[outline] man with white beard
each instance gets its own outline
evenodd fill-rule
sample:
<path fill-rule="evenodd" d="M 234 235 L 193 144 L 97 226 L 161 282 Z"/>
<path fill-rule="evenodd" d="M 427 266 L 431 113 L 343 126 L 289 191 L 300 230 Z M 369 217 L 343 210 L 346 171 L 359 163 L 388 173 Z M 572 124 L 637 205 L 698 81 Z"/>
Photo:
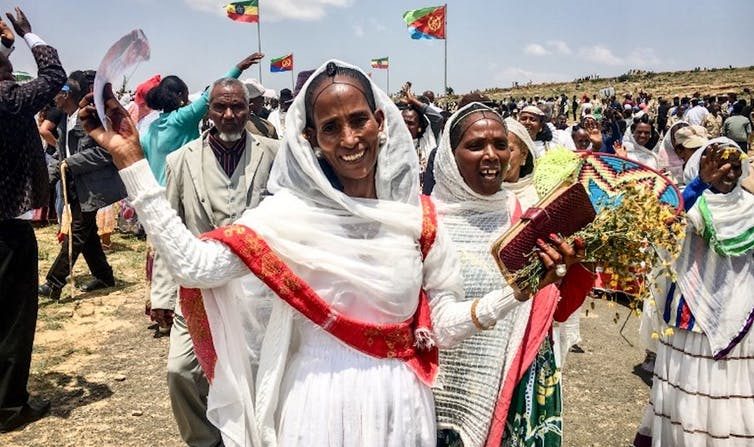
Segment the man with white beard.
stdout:
<path fill-rule="evenodd" d="M 214 83 L 210 91 L 208 117 L 214 125 L 198 138 L 167 156 L 165 172 L 167 197 L 173 207 L 191 232 L 198 235 L 235 222 L 246 209 L 256 207 L 267 194 L 266 182 L 280 142 L 252 134 L 245 129 L 249 116 L 248 89 L 238 79 L 224 78 Z M 223 445 L 220 433 L 206 418 L 208 383 L 199 365 L 186 324 L 177 300 L 177 287 L 161 257 L 155 256 L 151 297 L 151 317 L 164 327 L 172 325 L 167 370 L 168 385 L 173 412 L 183 440 L 190 446 L 212 446 Z"/>

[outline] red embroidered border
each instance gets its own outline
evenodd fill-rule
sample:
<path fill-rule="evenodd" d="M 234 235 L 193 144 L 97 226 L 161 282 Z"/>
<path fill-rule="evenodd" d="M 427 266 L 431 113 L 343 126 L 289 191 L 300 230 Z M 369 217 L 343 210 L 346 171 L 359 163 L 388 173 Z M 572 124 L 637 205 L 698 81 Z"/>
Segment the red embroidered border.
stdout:
<path fill-rule="evenodd" d="M 266 242 L 251 229 L 241 225 L 231 225 L 204 234 L 201 238 L 217 240 L 225 244 L 246 263 L 250 270 L 281 298 L 313 322 L 353 348 L 377 358 L 395 358 L 404 360 L 424 383 L 431 384 L 436 376 L 439 356 L 436 346 L 424 352 L 416 349 L 414 333 L 417 328 L 431 329 L 430 311 L 426 292 L 421 291 L 416 314 L 409 320 L 396 324 L 374 324 L 353 319 L 334 311 L 313 289 L 294 273 L 272 251 Z M 212 336 L 200 292 L 195 289 L 181 289 L 181 305 L 198 359 L 208 379 L 212 381 L 217 357 L 212 340 Z M 422 196 L 423 219 L 422 234 L 419 242 L 423 258 L 427 255 L 436 237 L 437 223 L 434 205 L 427 196 Z"/>

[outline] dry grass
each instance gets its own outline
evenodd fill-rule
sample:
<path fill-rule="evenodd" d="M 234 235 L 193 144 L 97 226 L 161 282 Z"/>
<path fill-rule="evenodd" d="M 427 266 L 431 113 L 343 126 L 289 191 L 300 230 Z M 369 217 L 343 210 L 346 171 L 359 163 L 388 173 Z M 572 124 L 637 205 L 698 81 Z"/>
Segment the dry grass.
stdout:
<path fill-rule="evenodd" d="M 524 97 L 528 98 L 536 96 L 545 97 L 555 97 L 564 92 L 569 99 L 574 95 L 580 97 L 585 93 L 590 95 L 597 94 L 600 89 L 613 86 L 619 98 L 626 93 L 636 94 L 640 89 L 657 97 L 690 96 L 696 92 L 703 94 L 726 94 L 730 92 L 741 94 L 746 86 L 754 91 L 754 66 L 749 67 L 713 69 L 705 71 L 687 71 L 652 73 L 645 72 L 623 78 L 609 78 L 576 82 L 554 83 L 539 84 L 517 88 L 495 88 L 484 91 L 494 99 L 499 100 L 513 96 L 517 98 Z M 750 95 L 744 95 L 748 101 Z"/>

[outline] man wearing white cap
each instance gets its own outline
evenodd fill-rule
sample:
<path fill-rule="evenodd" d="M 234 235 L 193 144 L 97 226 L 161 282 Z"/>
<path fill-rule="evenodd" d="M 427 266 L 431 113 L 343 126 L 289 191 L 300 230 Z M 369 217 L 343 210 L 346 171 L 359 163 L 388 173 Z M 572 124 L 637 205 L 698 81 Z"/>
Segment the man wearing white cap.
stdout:
<path fill-rule="evenodd" d="M 275 126 L 261 116 L 264 106 L 265 99 L 264 95 L 266 90 L 262 84 L 257 79 L 249 79 L 244 81 L 249 95 L 249 120 L 246 125 L 246 130 L 255 135 L 259 135 L 267 138 L 278 139 L 278 135 Z"/>

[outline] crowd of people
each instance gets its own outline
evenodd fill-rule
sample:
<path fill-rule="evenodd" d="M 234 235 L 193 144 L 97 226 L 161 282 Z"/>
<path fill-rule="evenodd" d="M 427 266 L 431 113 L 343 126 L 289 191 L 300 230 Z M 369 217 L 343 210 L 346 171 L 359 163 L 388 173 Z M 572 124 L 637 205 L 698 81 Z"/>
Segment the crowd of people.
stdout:
<path fill-rule="evenodd" d="M 505 283 L 490 252 L 490 244 L 540 200 L 532 182 L 538 159 L 554 148 L 613 153 L 659 170 L 682 188 L 688 228 L 681 256 L 673 262 L 678 277 L 657 282 L 642 314 L 642 331 L 648 353 L 643 366 L 653 373 L 651 397 L 634 441 L 637 446 L 745 446 L 754 440 L 754 275 L 754 199 L 747 153 L 751 139 L 751 100 L 732 94 L 653 99 L 649 94 L 544 98 L 494 101 L 479 92 L 465 95 L 455 104 L 428 91 L 417 96 L 409 82 L 391 98 L 359 68 L 334 59 L 299 75 L 295 89 L 273 94 L 255 79 L 238 79 L 264 55 L 251 53 L 193 99 L 179 76 L 153 76 L 120 98 L 106 85 L 103 99 L 111 129 L 103 128 L 92 103 L 93 70 L 65 72 L 54 48 L 33 33 L 27 17 L 18 9 L 0 24 L 0 287 L 0 431 L 12 431 L 46 415 L 50 402 L 30 397 L 27 388 L 39 294 L 58 301 L 78 255 L 82 253 L 94 278 L 80 288 L 85 292 L 115 286 L 115 276 L 102 247 L 102 211 L 114 204 L 136 216 L 147 237 L 145 258 L 149 317 L 170 335 L 166 390 L 183 441 L 189 446 L 560 446 L 564 437 L 562 371 L 567 354 L 580 341 L 578 313 L 595 283 L 594 266 L 583 264 L 584 246 L 555 234 L 537 241 L 536 252 L 546 271 L 537 287 L 521 291 Z M 38 252 L 30 215 L 43 208 L 71 224 L 61 226 L 61 248 L 43 284 L 38 285 Z M 14 81 L 10 55 L 18 35 L 28 44 L 39 68 L 37 78 L 24 84 Z"/>

